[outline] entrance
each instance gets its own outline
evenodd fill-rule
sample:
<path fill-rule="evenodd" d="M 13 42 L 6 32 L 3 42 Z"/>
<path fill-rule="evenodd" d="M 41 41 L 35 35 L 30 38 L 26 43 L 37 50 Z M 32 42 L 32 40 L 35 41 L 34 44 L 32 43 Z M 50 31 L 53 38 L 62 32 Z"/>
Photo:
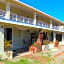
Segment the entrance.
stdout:
<path fill-rule="evenodd" d="M 43 40 L 48 39 L 47 34 L 47 32 L 43 32 Z"/>
<path fill-rule="evenodd" d="M 5 28 L 4 35 L 4 39 L 8 41 L 12 41 L 12 28 Z"/>
<path fill-rule="evenodd" d="M 62 34 L 56 34 L 56 40 L 61 41 L 62 41 Z"/>
<path fill-rule="evenodd" d="M 38 35 L 38 33 L 31 33 L 31 45 L 35 42 L 36 42 Z"/>

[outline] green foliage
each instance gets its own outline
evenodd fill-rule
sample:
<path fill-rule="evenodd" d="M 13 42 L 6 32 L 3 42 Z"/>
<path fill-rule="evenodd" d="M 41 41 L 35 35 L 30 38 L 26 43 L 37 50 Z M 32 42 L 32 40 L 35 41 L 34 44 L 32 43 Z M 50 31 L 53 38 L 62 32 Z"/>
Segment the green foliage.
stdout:
<path fill-rule="evenodd" d="M 5 40 L 4 43 L 4 47 L 7 48 L 11 47 L 11 46 L 10 42 L 12 41 L 9 41 Z"/>
<path fill-rule="evenodd" d="M 5 61 L 0 61 L 6 64 L 40 64 L 40 62 L 36 60 L 32 60 L 27 58 L 24 58 L 20 59 L 20 60 L 15 62 Z"/>
<path fill-rule="evenodd" d="M 33 47 L 37 47 L 37 44 L 36 43 L 32 44 L 35 46 Z"/>
<path fill-rule="evenodd" d="M 19 59 L 21 60 L 17 63 L 22 64 L 27 64 L 25 63 L 29 64 L 31 63 L 27 60 L 29 59 L 23 58 L 25 59 Z"/>
<path fill-rule="evenodd" d="M 43 45 L 48 45 L 49 43 L 49 41 L 47 40 L 43 40 Z"/>
<path fill-rule="evenodd" d="M 25 63 L 30 64 L 38 64 L 40 63 L 36 60 L 33 60 L 25 58 L 24 59 L 20 59 L 19 64 L 27 64 Z"/>
<path fill-rule="evenodd" d="M 61 64 L 64 64 L 64 59 L 63 59 Z"/>

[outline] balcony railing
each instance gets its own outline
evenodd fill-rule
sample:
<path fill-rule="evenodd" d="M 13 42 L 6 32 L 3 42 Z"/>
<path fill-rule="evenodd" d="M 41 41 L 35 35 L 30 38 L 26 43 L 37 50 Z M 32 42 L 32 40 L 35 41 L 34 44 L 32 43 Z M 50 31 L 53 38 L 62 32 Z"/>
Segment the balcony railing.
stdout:
<path fill-rule="evenodd" d="M 59 26 L 52 25 L 52 29 L 54 29 L 59 30 Z"/>
<path fill-rule="evenodd" d="M 38 26 L 47 27 L 45 28 L 50 28 L 50 24 L 40 21 L 38 21 L 37 24 Z"/>
<path fill-rule="evenodd" d="M 22 16 L 12 13 L 10 15 L 10 20 L 14 20 L 14 21 L 22 23 L 31 24 L 33 25 L 33 19 Z M 47 23 L 42 21 L 37 21 L 37 22 L 36 26 L 40 26 L 43 27 L 52 29 L 59 30 L 59 26 L 57 26 L 53 25 L 52 28 L 50 28 L 50 24 Z M 5 11 L 1 10 L 0 11 L 0 18 L 5 18 Z M 64 29 L 60 29 L 63 31 L 64 31 Z"/>
<path fill-rule="evenodd" d="M 0 16 L 1 18 L 5 18 L 5 11 L 1 10 L 0 11 Z"/>
<path fill-rule="evenodd" d="M 23 22 L 29 24 L 33 24 L 33 19 L 22 16 L 17 15 L 15 14 L 11 14 L 10 19 L 10 20 L 14 20 L 20 22 L 20 23 Z"/>

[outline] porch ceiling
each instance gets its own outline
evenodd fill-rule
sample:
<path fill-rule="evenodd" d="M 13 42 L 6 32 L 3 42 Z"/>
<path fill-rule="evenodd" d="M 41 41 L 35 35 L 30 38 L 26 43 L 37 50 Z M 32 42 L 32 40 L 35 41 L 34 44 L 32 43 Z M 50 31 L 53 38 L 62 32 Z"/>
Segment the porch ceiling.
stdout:
<path fill-rule="evenodd" d="M 20 10 L 28 13 L 33 14 L 33 12 L 28 10 L 29 9 L 26 9 L 17 5 L 13 3 L 11 3 L 11 6 L 16 8 Z"/>

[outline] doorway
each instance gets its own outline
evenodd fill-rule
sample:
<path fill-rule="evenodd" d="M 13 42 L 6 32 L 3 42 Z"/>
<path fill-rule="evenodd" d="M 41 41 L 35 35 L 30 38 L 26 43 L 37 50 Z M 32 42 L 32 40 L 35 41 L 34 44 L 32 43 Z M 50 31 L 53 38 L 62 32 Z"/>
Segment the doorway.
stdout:
<path fill-rule="evenodd" d="M 12 28 L 5 28 L 4 35 L 4 40 L 11 41 L 12 41 Z"/>

